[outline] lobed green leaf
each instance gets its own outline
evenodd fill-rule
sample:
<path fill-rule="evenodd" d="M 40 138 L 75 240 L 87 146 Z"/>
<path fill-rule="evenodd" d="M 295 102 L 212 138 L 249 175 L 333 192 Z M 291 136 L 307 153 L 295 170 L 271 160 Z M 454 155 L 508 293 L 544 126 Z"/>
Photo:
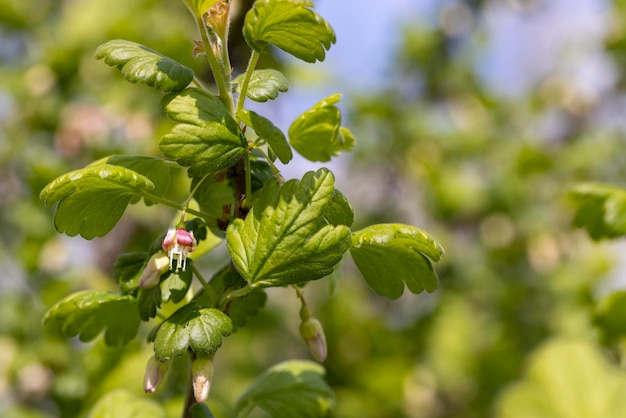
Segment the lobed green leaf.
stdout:
<path fill-rule="evenodd" d="M 61 300 L 48 310 L 44 318 L 44 325 L 53 329 L 69 338 L 78 335 L 81 341 L 85 342 L 93 340 L 104 330 L 106 344 L 110 346 L 121 346 L 126 344 L 136 336 L 140 322 L 136 303 L 134 297 L 128 295 L 124 296 L 104 291 L 85 290 L 71 295 Z"/>
<path fill-rule="evenodd" d="M 328 169 L 321 169 L 316 172 L 307 172 L 300 181 L 290 180 L 281 187 L 276 180 L 272 179 L 266 184 L 245 220 L 235 219 L 228 227 L 226 237 L 228 250 L 237 269 L 247 282 L 256 287 L 283 286 L 319 279 L 331 273 L 350 246 L 350 229 L 344 225 L 330 225 L 325 218 L 326 209 L 334 194 L 334 177 Z"/>
<path fill-rule="evenodd" d="M 229 315 L 231 318 L 235 327 L 242 327 L 246 325 L 248 319 L 257 315 L 262 308 L 264 307 L 267 300 L 267 295 L 263 289 L 255 289 L 244 297 L 235 299 L 230 303 Z"/>
<path fill-rule="evenodd" d="M 288 91 L 289 85 L 288 81 L 281 72 L 273 69 L 263 69 L 253 71 L 248 86 L 246 93 L 246 97 L 258 102 L 265 102 L 270 99 L 272 100 L 277 98 L 280 92 L 284 92 Z M 240 93 L 240 87 L 245 74 L 241 74 L 233 80 L 233 86 L 234 92 Z"/>
<path fill-rule="evenodd" d="M 400 224 L 380 224 L 370 226 L 353 234 L 350 252 L 357 267 L 370 287 L 379 294 L 395 300 L 403 294 L 405 282 L 411 292 L 416 294 L 423 291 L 432 292 L 438 287 L 438 278 L 431 261 L 439 261 L 444 254 L 443 248 L 426 232 L 412 226 Z"/>
<path fill-rule="evenodd" d="M 291 149 L 283 132 L 269 120 L 253 111 L 249 110 L 243 110 L 237 113 L 237 118 L 253 129 L 259 137 L 266 141 L 270 148 L 280 160 L 283 164 L 287 164 L 293 157 Z"/>
<path fill-rule="evenodd" d="M 96 59 L 103 59 L 107 65 L 117 67 L 125 79 L 132 83 L 142 83 L 166 92 L 175 91 L 180 91 L 190 84 L 194 77 L 193 71 L 189 68 L 145 46 L 134 42 L 119 39 L 109 41 L 97 48 L 95 54 Z"/>
<path fill-rule="evenodd" d="M 334 394 L 323 378 L 325 371 L 321 365 L 312 362 L 299 360 L 292 360 L 275 365 L 262 374 L 255 382 L 238 400 L 235 407 L 238 418 L 248 417 L 256 407 L 272 418 L 318 418 L 326 415 L 333 409 L 335 402 Z"/>
<path fill-rule="evenodd" d="M 200 309 L 196 303 L 191 303 L 182 307 L 160 325 L 155 336 L 154 343 L 155 359 L 164 362 L 183 355 L 191 348 L 199 357 L 205 357 L 214 354 L 221 345 L 222 337 L 230 335 L 233 330 L 232 320 L 220 310 L 212 308 L 206 308 Z"/>
<path fill-rule="evenodd" d="M 243 30 L 245 40 L 252 49 L 260 53 L 266 53 L 271 44 L 304 61 L 311 63 L 325 60 L 325 53 L 336 40 L 334 31 L 327 21 L 313 10 L 313 3 L 309 1 L 285 0 L 257 0 L 246 15 Z"/>
<path fill-rule="evenodd" d="M 353 148 L 356 142 L 350 131 L 346 128 L 341 126 L 341 113 L 339 108 L 333 105 L 339 102 L 341 94 L 334 94 L 322 100 L 299 116 L 290 126 L 288 133 L 290 145 L 304 157 L 311 161 L 327 162 L 334 156 L 338 156 L 343 151 L 348 151 Z"/>
<path fill-rule="evenodd" d="M 192 176 L 201 177 L 206 173 L 220 170 L 231 166 L 242 157 L 247 148 L 247 143 L 235 120 L 231 116 L 226 108 L 219 99 L 199 89 L 189 88 L 179 93 L 172 93 L 165 96 L 161 103 L 170 118 L 179 123 L 167 134 L 160 141 L 160 149 L 168 157 L 174 159 L 181 165 L 190 167 L 189 172 Z"/>
<path fill-rule="evenodd" d="M 56 229 L 72 237 L 78 234 L 87 239 L 91 239 L 97 236 L 103 236 L 115 226 L 132 200 L 136 199 L 149 190 L 155 189 L 154 183 L 147 177 L 124 167 L 98 162 L 85 168 L 67 173 L 54 180 L 43 189 L 40 196 L 46 206 L 50 207 L 58 202 L 54 220 Z"/>
<path fill-rule="evenodd" d="M 583 183 L 572 188 L 569 195 L 576 208 L 576 213 L 573 223 L 576 227 L 580 227 L 586 229 L 592 239 L 597 240 L 604 238 L 613 238 L 626 235 L 626 190 L 621 188 L 605 184 L 595 183 Z"/>
<path fill-rule="evenodd" d="M 207 12 L 211 9 L 211 7 L 223 0 L 184 0 L 185 3 L 194 16 L 201 17 Z"/>

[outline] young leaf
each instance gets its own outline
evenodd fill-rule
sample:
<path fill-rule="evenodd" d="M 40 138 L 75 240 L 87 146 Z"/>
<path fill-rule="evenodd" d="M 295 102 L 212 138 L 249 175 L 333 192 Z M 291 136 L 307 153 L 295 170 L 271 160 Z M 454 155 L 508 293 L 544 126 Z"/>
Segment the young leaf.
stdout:
<path fill-rule="evenodd" d="M 193 176 L 200 177 L 208 172 L 217 171 L 231 166 L 243 155 L 247 148 L 247 143 L 236 122 L 219 99 L 199 89 L 190 88 L 178 93 L 172 93 L 165 96 L 161 103 L 170 118 L 179 123 L 167 134 L 160 140 L 160 149 L 169 158 L 175 159 L 179 164 L 190 167 L 189 173 Z"/>
<path fill-rule="evenodd" d="M 95 54 L 96 59 L 103 59 L 107 65 L 116 67 L 121 70 L 122 76 L 131 83 L 142 83 L 166 92 L 175 91 L 180 91 L 190 84 L 194 77 L 193 70 L 145 46 L 127 40 L 111 40 L 97 48 Z"/>
<path fill-rule="evenodd" d="M 223 0 L 183 0 L 191 12 L 197 17 L 201 17 L 214 5 Z"/>
<path fill-rule="evenodd" d="M 325 371 L 321 365 L 312 362 L 299 360 L 292 360 L 275 365 L 262 374 L 255 382 L 238 400 L 235 407 L 237 418 L 247 418 L 256 407 L 262 410 L 271 418 L 318 418 L 326 415 L 333 409 L 335 401 L 333 392 L 323 379 Z"/>
<path fill-rule="evenodd" d="M 288 132 L 290 144 L 304 157 L 311 161 L 328 162 L 333 156 L 337 156 L 343 151 L 349 151 L 355 144 L 355 139 L 347 128 L 341 126 L 341 113 L 339 108 L 333 105 L 340 101 L 341 94 L 334 94 L 322 100 L 299 116 L 291 125 Z"/>
<path fill-rule="evenodd" d="M 97 236 L 103 236 L 111 230 L 119 220 L 132 199 L 138 197 L 144 192 L 155 188 L 154 183 L 144 176 L 124 167 L 107 164 L 97 164 L 78 170 L 70 172 L 54 180 L 43 189 L 40 196 L 45 205 L 49 207 L 59 202 L 54 218 L 55 226 L 59 232 L 64 232 L 71 237 L 78 234 L 87 239 L 91 239 Z"/>
<path fill-rule="evenodd" d="M 570 196 L 577 209 L 575 217 L 573 222 L 575 226 L 585 228 L 592 239 L 597 240 L 604 238 L 614 238 L 619 236 L 626 235 L 626 190 L 621 188 L 605 184 L 593 183 L 585 183 L 575 186 L 570 192 Z"/>
<path fill-rule="evenodd" d="M 259 137 L 266 141 L 271 150 L 273 151 L 283 164 L 287 164 L 293 157 L 291 149 L 282 131 L 269 120 L 253 111 L 247 110 L 244 109 L 237 114 L 237 118 L 253 129 Z"/>
<path fill-rule="evenodd" d="M 350 229 L 343 225 L 329 225 L 324 218 L 325 209 L 334 195 L 334 177 L 328 169 L 321 169 L 316 172 L 307 172 L 300 181 L 290 180 L 280 187 L 276 180 L 269 180 L 245 220 L 235 219 L 227 229 L 227 248 L 238 271 L 251 284 L 257 287 L 280 286 L 301 283 L 322 278 L 332 272 L 335 265 L 339 262 L 350 245 Z"/>
<path fill-rule="evenodd" d="M 626 416 L 626 399 L 623 395 L 626 391 L 626 377 L 619 368 L 607 361 L 606 356 L 593 344 L 585 340 L 567 339 L 554 339 L 545 344 L 534 353 L 530 360 L 528 370 L 523 380 L 512 385 L 501 394 L 496 405 L 496 418 L 517 418 L 540 417 L 563 418 L 621 417 Z"/>
<path fill-rule="evenodd" d="M 159 361 L 169 361 L 173 358 L 184 355 L 190 347 L 200 357 L 210 356 L 221 346 L 222 337 L 230 335 L 233 329 L 232 320 L 221 311 L 213 308 L 206 308 L 200 309 L 196 303 L 190 303 L 181 308 L 160 325 L 155 337 L 154 344 L 155 358 Z"/>
<path fill-rule="evenodd" d="M 282 73 L 273 69 L 262 69 L 253 71 L 252 75 L 249 82 L 246 96 L 252 100 L 259 102 L 265 102 L 270 99 L 276 99 L 280 92 L 284 92 L 288 91 L 289 83 Z M 238 93 L 245 74 L 241 74 L 233 80 L 233 85 L 234 91 Z"/>
<path fill-rule="evenodd" d="M 257 0 L 250 11 L 246 14 L 243 31 L 245 40 L 252 49 L 260 53 L 266 53 L 271 43 L 286 52 L 306 62 L 313 63 L 317 60 L 321 61 L 325 60 L 325 53 L 336 40 L 334 30 L 323 18 L 312 9 L 313 5 L 312 1 L 286 0 Z"/>
<path fill-rule="evenodd" d="M 205 403 L 195 403 L 190 409 L 192 415 L 190 416 L 193 418 L 215 418 L 215 417 Z"/>
<path fill-rule="evenodd" d="M 108 393 L 98 400 L 89 414 L 88 418 L 166 418 L 167 415 L 164 409 L 156 402 L 150 399 L 140 397 L 133 393 L 123 390 L 116 390 Z"/>
<path fill-rule="evenodd" d="M 105 329 L 105 343 L 110 346 L 121 346 L 126 344 L 136 336 L 140 322 L 134 297 L 128 295 L 124 296 L 103 291 L 85 290 L 71 295 L 63 299 L 49 309 L 44 318 L 44 325 L 57 330 L 67 337 L 79 336 L 80 340 L 84 342 L 93 340 Z"/>
<path fill-rule="evenodd" d="M 438 287 L 438 278 L 430 260 L 438 262 L 444 253 L 443 249 L 429 234 L 413 226 L 398 224 L 379 224 L 370 226 L 353 234 L 350 252 L 357 267 L 370 287 L 379 294 L 394 299 L 400 297 L 404 290 L 404 281 L 412 293 L 416 294 L 423 291 L 432 292 Z"/>

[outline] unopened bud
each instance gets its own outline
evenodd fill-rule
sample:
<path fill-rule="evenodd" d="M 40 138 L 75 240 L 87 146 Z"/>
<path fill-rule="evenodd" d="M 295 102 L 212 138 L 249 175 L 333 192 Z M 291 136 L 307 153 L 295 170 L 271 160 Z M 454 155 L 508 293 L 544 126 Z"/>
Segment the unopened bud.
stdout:
<path fill-rule="evenodd" d="M 302 338 L 308 347 L 313 357 L 319 362 L 325 361 L 327 354 L 327 347 L 325 335 L 320 321 L 313 317 L 309 317 L 301 322 L 299 330 Z"/>
<path fill-rule="evenodd" d="M 169 269 L 169 260 L 168 256 L 159 251 L 153 255 L 148 261 L 139 279 L 139 287 L 145 289 L 152 288 L 158 284 L 160 276 Z"/>
<path fill-rule="evenodd" d="M 143 386 L 146 393 L 154 393 L 164 378 L 170 363 L 158 362 L 153 355 L 148 361 L 144 378 Z"/>
<path fill-rule="evenodd" d="M 212 359 L 205 357 L 195 359 L 192 365 L 192 373 L 194 396 L 197 402 L 202 403 L 208 398 L 214 368 Z"/>

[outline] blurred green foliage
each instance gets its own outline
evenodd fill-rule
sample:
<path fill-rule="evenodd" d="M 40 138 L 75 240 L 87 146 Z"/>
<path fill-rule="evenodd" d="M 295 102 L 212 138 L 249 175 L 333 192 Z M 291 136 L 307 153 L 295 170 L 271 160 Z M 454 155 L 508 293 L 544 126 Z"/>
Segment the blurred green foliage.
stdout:
<path fill-rule="evenodd" d="M 589 238 L 571 225 L 576 213 L 567 198 L 568 189 L 580 181 L 624 182 L 624 131 L 597 122 L 599 111 L 609 109 L 626 93 L 626 2 L 617 0 L 608 5 L 610 31 L 598 51 L 615 64 L 616 80 L 612 93 L 586 101 L 559 70 L 519 97 L 504 97 L 491 90 L 477 74 L 467 55 L 477 51 L 463 42 L 486 34 L 481 24 L 487 2 L 459 1 L 475 20 L 464 33 L 451 31 L 445 20 L 406 27 L 389 76 L 381 80 L 376 92 L 349 97 L 351 116 L 347 123 L 358 142 L 349 166 L 354 185 L 346 194 L 361 216 L 356 223 L 405 222 L 429 229 L 446 248 L 446 256 L 439 265 L 440 288 L 434 295 L 406 295 L 390 303 L 366 288 L 348 262 L 333 280 L 336 290 L 331 295 L 323 282 L 312 283 L 306 290 L 313 310 L 323 323 L 328 343 L 327 379 L 337 396 L 336 418 L 527 417 L 532 409 L 515 408 L 515 402 L 533 397 L 550 404 L 543 417 L 567 416 L 541 389 L 553 376 L 574 381 L 611 379 L 622 385 L 623 327 L 611 314 L 622 310 L 617 297 L 598 307 L 617 257 L 608 244 L 591 244 Z M 146 0 L 0 0 L 0 246 L 0 417 L 84 417 L 109 390 L 120 389 L 141 398 L 143 369 L 150 354 L 144 343 L 147 329 L 141 331 L 141 339 L 122 349 L 106 348 L 101 341 L 86 345 L 45 334 L 40 323 L 47 308 L 71 292 L 87 288 L 114 289 L 113 264 L 120 251 L 137 251 L 150 245 L 173 215 L 169 210 L 134 205 L 109 236 L 91 241 L 56 234 L 50 212 L 39 202 L 38 193 L 51 179 L 103 156 L 121 152 L 158 155 L 155 140 L 171 128 L 158 105 L 159 95 L 146 86 L 129 86 L 120 75 L 93 59 L 96 46 L 119 37 L 147 45 L 205 75 L 204 61 L 191 59 L 194 26 L 181 2 Z M 267 308 L 226 340 L 216 360 L 215 378 L 209 402 L 216 417 L 232 417 L 234 403 L 257 375 L 274 363 L 308 355 L 298 336 L 298 301 L 291 290 L 271 290 Z M 151 399 L 167 400 L 168 417 L 179 415 L 186 367 L 173 367 L 163 387 Z M 548 135 L 540 128 L 556 117 L 559 134 Z M 536 3 L 520 1 L 520 13 L 532 11 Z M 601 416 L 620 416 L 617 408 Z"/>

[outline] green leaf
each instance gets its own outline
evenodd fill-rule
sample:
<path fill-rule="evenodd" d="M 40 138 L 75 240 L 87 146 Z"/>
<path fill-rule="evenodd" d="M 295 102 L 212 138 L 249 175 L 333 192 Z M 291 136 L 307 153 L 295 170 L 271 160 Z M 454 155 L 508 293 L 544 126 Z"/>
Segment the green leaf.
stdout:
<path fill-rule="evenodd" d="M 340 155 L 341 151 L 349 151 L 355 144 L 355 139 L 347 128 L 341 126 L 341 113 L 339 108 L 333 105 L 340 101 L 341 94 L 334 94 L 322 100 L 299 116 L 291 125 L 288 132 L 290 144 L 304 157 L 311 161 L 327 162 L 334 156 Z"/>
<path fill-rule="evenodd" d="M 270 121 L 264 117 L 259 115 L 253 111 L 247 110 L 238 111 L 237 117 L 256 132 L 259 137 L 266 141 L 271 150 L 273 151 L 283 164 L 287 164 L 293 157 L 291 149 L 283 132 Z"/>
<path fill-rule="evenodd" d="M 252 100 L 259 102 L 265 102 L 270 99 L 272 100 L 277 98 L 280 92 L 284 92 L 288 91 L 289 85 L 288 81 L 281 72 L 273 69 L 262 69 L 253 71 L 248 86 L 246 93 L 246 96 Z M 240 93 L 240 87 L 246 74 L 242 74 L 233 79 L 233 87 L 235 92 Z"/>
<path fill-rule="evenodd" d="M 118 256 L 114 266 L 114 276 L 120 288 L 120 291 L 125 294 L 135 291 L 138 287 L 138 280 L 147 261 L 150 257 L 150 253 L 123 253 Z"/>
<path fill-rule="evenodd" d="M 67 173 L 47 185 L 41 192 L 40 197 L 48 208 L 59 201 L 54 220 L 56 229 L 72 237 L 78 234 L 87 239 L 106 235 L 116 224 L 133 198 L 143 195 L 142 193 L 155 188 L 154 183 L 144 176 L 132 170 L 123 167 L 106 164 L 99 164 Z"/>
<path fill-rule="evenodd" d="M 264 307 L 267 300 L 267 295 L 263 289 L 255 289 L 244 297 L 235 299 L 230 303 L 229 315 L 231 318 L 235 327 L 242 327 L 246 325 L 248 319 L 257 315 L 260 310 Z"/>
<path fill-rule="evenodd" d="M 138 396 L 134 393 L 123 390 L 116 390 L 106 394 L 97 401 L 87 418 L 166 418 L 167 416 L 163 408 L 156 402 L 150 399 Z"/>
<path fill-rule="evenodd" d="M 138 308 L 140 317 L 143 321 L 147 321 L 151 318 L 156 317 L 157 309 L 161 306 L 162 302 L 162 293 L 159 285 L 151 288 L 145 289 L 140 289 L 137 300 Z"/>
<path fill-rule="evenodd" d="M 295 57 L 312 64 L 317 60 L 321 61 L 325 60 L 325 53 L 336 40 L 334 30 L 323 18 L 312 9 L 313 3 L 309 1 L 283 0 L 257 0 L 250 11 L 246 14 L 243 31 L 245 40 L 252 49 L 260 53 L 267 53 L 270 43 Z"/>
<path fill-rule="evenodd" d="M 219 99 L 199 89 L 190 88 L 178 93 L 172 93 L 165 96 L 161 103 L 170 118 L 179 123 L 167 134 L 160 140 L 160 149 L 169 158 L 175 159 L 179 164 L 190 167 L 189 171 L 192 176 L 201 177 L 208 172 L 217 171 L 231 166 L 242 157 L 247 148 L 247 142 L 240 130 L 237 123 L 231 116 L 226 108 Z"/>
<path fill-rule="evenodd" d="M 572 418 L 620 417 L 626 416 L 626 399 L 623 395 L 626 391 L 626 377 L 620 369 L 610 364 L 596 346 L 586 341 L 567 339 L 556 339 L 545 344 L 534 353 L 530 360 L 528 370 L 524 379 L 505 390 L 496 404 L 496 418 L 525 418 L 529 417 Z"/>
<path fill-rule="evenodd" d="M 626 337 L 626 291 L 620 291 L 611 294 L 600 302 L 595 309 L 593 321 L 595 326 L 599 328 L 603 342 L 607 344 L 613 344 L 618 342 L 622 339 Z"/>
<path fill-rule="evenodd" d="M 71 295 L 63 299 L 49 309 L 44 318 L 44 325 L 52 328 L 68 337 L 79 336 L 80 340 L 84 342 L 93 340 L 105 329 L 105 343 L 110 346 L 121 346 L 126 344 L 136 336 L 140 322 L 135 299 L 128 295 L 124 296 L 103 291 L 85 290 Z"/>
<path fill-rule="evenodd" d="M 191 12 L 197 17 L 201 17 L 213 6 L 223 0 L 183 0 Z"/>
<path fill-rule="evenodd" d="M 333 196 L 329 204 L 325 210 L 324 215 L 325 219 L 332 225 L 344 225 L 350 227 L 352 226 L 354 219 L 354 212 L 350 204 L 345 196 L 340 191 L 335 189 Z"/>
<path fill-rule="evenodd" d="M 576 214 L 573 222 L 575 226 L 585 228 L 593 240 L 598 240 L 604 238 L 613 238 L 626 235 L 626 190 L 621 188 L 609 185 L 596 183 L 583 183 L 574 187 L 570 192 L 570 197 L 576 207 Z"/>
<path fill-rule="evenodd" d="M 353 234 L 350 252 L 357 267 L 370 287 L 379 294 L 395 300 L 403 294 L 405 282 L 411 292 L 417 294 L 423 291 L 432 292 L 438 287 L 438 278 L 433 268 L 431 261 L 439 261 L 444 254 L 443 248 L 426 232 L 412 226 L 400 224 L 381 224 L 370 226 Z"/>
<path fill-rule="evenodd" d="M 179 270 L 178 272 L 170 271 L 164 275 L 164 276 L 161 280 L 160 285 L 162 301 L 165 302 L 171 301 L 175 303 L 180 302 L 186 295 L 192 280 L 192 272 L 191 268 L 192 260 L 187 260 L 188 264 L 185 271 Z"/>
<path fill-rule="evenodd" d="M 170 170 L 167 163 L 162 159 L 149 156 L 119 155 L 113 155 L 97 161 L 90 164 L 89 167 L 106 164 L 124 167 L 134 171 L 148 178 L 154 185 L 154 189 L 149 192 L 153 195 L 160 197 L 166 192 L 170 183 Z M 151 205 L 152 203 L 148 197 L 145 200 L 146 205 Z"/>
<path fill-rule="evenodd" d="M 116 66 L 126 80 L 132 83 L 142 83 L 166 92 L 175 91 L 180 91 L 190 84 L 194 77 L 193 71 L 189 68 L 145 46 L 127 40 L 111 40 L 97 48 L 95 54 L 96 59 L 103 59 L 108 66 Z"/>
<path fill-rule="evenodd" d="M 333 392 L 324 380 L 325 369 L 320 365 L 312 362 L 299 360 L 292 360 L 275 365 L 262 374 L 255 382 L 238 400 L 235 407 L 238 418 L 247 418 L 255 408 L 261 409 L 269 416 L 273 418 L 317 418 L 325 416 L 333 409 L 335 401 Z"/>
<path fill-rule="evenodd" d="M 291 180 L 285 183 L 281 188 L 274 179 L 267 183 L 245 220 L 235 219 L 227 228 L 227 248 L 238 271 L 250 284 L 256 287 L 281 286 L 319 279 L 331 273 L 350 245 L 350 229 L 343 225 L 329 225 L 323 216 L 328 205 L 334 195 L 334 177 L 328 169 L 321 169 L 316 172 L 307 172 L 301 181 Z"/>
<path fill-rule="evenodd" d="M 212 308 L 205 308 L 201 309 L 193 302 L 181 308 L 160 325 L 155 337 L 154 346 L 155 356 L 158 361 L 169 361 L 173 358 L 185 355 L 190 347 L 199 357 L 206 357 L 212 355 L 221 345 L 223 337 L 229 335 L 233 329 L 232 321 L 228 316 L 219 310 Z"/>

